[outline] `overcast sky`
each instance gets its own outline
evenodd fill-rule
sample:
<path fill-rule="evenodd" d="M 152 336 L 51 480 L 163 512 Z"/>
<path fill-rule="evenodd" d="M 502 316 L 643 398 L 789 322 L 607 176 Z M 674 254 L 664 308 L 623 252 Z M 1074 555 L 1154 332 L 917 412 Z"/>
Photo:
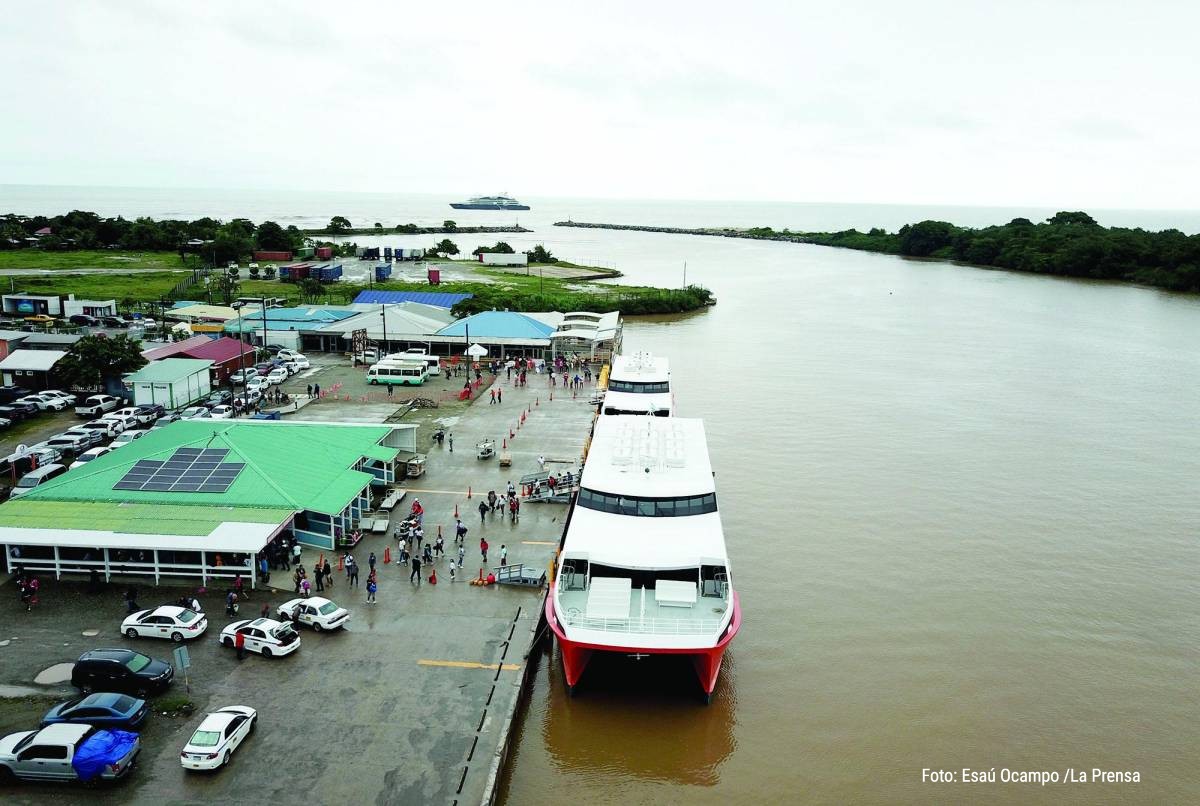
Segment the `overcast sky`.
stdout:
<path fill-rule="evenodd" d="M 1039 205 L 1049 207 L 1200 208 L 1197 159 L 1200 4 L 1105 2 L 658 2 L 449 3 L 261 2 L 63 2 L 7 3 L 0 35 L 0 183 L 382 190 L 602 197 Z"/>

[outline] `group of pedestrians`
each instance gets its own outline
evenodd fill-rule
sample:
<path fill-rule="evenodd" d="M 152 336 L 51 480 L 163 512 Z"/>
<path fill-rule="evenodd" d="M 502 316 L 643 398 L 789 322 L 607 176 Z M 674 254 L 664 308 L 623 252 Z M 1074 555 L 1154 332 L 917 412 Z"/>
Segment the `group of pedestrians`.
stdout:
<path fill-rule="evenodd" d="M 490 513 L 493 517 L 497 511 L 502 514 L 507 510 L 513 523 L 519 519 L 520 506 L 520 500 L 516 493 L 516 488 L 509 480 L 505 496 L 502 500 L 494 490 L 490 490 L 485 498 L 480 501 L 478 508 L 482 526 Z M 456 538 L 461 538 L 465 533 L 465 529 L 458 520 L 456 528 Z"/>

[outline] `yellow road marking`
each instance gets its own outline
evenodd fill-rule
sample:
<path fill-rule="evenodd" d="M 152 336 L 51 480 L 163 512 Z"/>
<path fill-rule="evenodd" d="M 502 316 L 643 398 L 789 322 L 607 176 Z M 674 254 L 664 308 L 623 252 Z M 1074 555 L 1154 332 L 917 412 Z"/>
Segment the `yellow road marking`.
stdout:
<path fill-rule="evenodd" d="M 497 664 L 484 664 L 475 662 L 420 659 L 417 664 L 425 666 L 479 669 L 495 670 L 498 668 Z M 503 664 L 498 667 L 505 671 L 515 671 L 520 669 L 520 664 Z"/>
<path fill-rule="evenodd" d="M 523 544 L 528 545 L 532 545 L 555 546 L 559 544 L 555 541 L 522 541 Z"/>

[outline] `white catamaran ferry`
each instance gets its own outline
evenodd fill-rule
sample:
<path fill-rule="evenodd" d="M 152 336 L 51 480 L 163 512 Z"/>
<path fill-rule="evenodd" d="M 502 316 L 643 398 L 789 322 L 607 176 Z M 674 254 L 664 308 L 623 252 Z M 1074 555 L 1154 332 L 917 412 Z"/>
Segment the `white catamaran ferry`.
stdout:
<path fill-rule="evenodd" d="M 668 359 L 661 357 L 656 357 L 647 352 L 639 352 L 628 356 L 614 356 L 601 411 L 607 415 L 650 414 L 662 417 L 670 417 L 673 412 L 673 396 L 670 386 L 670 373 Z"/>
<path fill-rule="evenodd" d="M 733 587 L 702 420 L 694 419 L 644 417 L 601 417 L 597 420 L 575 503 L 569 513 L 553 589 L 546 601 L 546 616 L 561 650 L 568 690 L 573 693 L 593 652 L 613 652 L 637 657 L 649 654 L 685 654 L 691 656 L 707 701 L 715 689 L 723 655 L 741 625 L 740 603 Z"/>

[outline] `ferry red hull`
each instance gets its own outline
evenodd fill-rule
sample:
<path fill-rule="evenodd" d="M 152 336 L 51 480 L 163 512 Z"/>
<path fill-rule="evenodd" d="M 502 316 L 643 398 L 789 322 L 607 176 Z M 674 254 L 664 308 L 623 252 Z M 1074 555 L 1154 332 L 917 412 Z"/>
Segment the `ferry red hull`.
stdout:
<path fill-rule="evenodd" d="M 622 646 L 586 643 L 567 638 L 556 616 L 552 594 L 546 597 L 545 610 L 548 623 L 556 638 L 560 649 L 568 690 L 573 693 L 575 687 L 582 676 L 590 659 L 595 652 L 611 652 L 624 655 L 641 654 L 680 654 L 690 656 L 706 700 L 710 699 L 715 689 L 725 651 L 740 628 L 742 618 L 738 594 L 733 592 L 733 613 L 727 630 L 717 645 L 704 649 Z"/>

